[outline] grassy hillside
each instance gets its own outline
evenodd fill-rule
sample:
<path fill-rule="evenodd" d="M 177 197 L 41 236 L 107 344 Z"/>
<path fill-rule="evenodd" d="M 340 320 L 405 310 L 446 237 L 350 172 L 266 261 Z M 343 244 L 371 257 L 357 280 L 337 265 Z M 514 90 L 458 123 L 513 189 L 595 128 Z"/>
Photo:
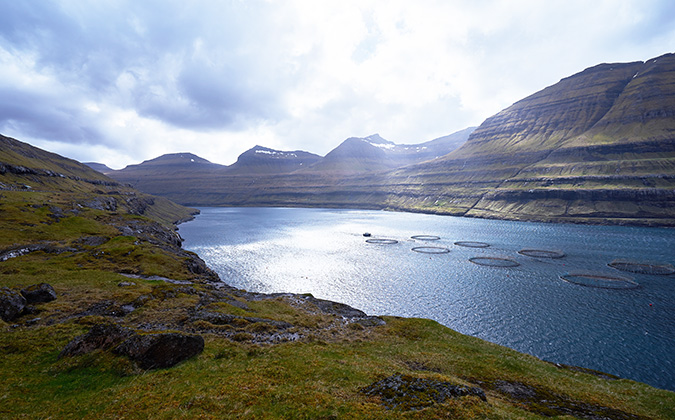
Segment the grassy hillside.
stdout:
<path fill-rule="evenodd" d="M 71 167 L 69 176 L 44 175 L 39 150 L 29 147 L 11 159 L 9 150 L 27 146 L 3 137 L 3 165 L 15 170 L 0 172 L 0 296 L 43 282 L 53 286 L 57 300 L 29 305 L 18 318 L 0 322 L 0 418 L 101 419 L 249 418 L 398 419 L 456 418 L 527 419 L 562 417 L 629 419 L 668 419 L 675 410 L 675 393 L 584 369 L 556 365 L 459 333 L 428 320 L 368 316 L 353 308 L 303 295 L 284 294 L 264 295 L 233 289 L 220 282 L 196 255 L 181 249 L 178 237 L 167 222 L 187 215 L 189 210 L 139 193 L 84 170 L 77 163 L 49 155 L 44 167 Z M 126 327 L 145 337 L 170 332 L 203 336 L 206 346 L 201 354 L 170 368 L 145 370 L 128 357 L 101 348 L 76 356 L 59 356 L 67 344 L 95 326 L 111 324 Z M 440 389 L 471 390 L 470 395 L 442 399 Z M 146 200 L 142 213 L 134 200 Z M 15 169 L 21 161 L 25 170 Z"/>

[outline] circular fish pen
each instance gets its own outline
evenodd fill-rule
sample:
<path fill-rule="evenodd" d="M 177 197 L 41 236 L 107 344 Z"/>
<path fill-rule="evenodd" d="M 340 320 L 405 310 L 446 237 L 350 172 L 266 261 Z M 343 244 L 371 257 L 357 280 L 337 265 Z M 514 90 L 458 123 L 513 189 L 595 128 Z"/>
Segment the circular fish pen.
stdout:
<path fill-rule="evenodd" d="M 473 263 L 484 266 L 510 268 L 519 266 L 520 264 L 514 260 L 508 258 L 496 257 L 473 257 L 468 260 Z"/>
<path fill-rule="evenodd" d="M 393 244 L 397 244 L 399 240 L 389 239 L 378 238 L 374 238 L 372 239 L 367 239 L 366 241 L 367 243 L 376 244 L 388 245 Z"/>
<path fill-rule="evenodd" d="M 675 268 L 673 265 L 664 263 L 644 262 L 640 262 L 618 259 L 609 263 L 608 266 L 623 271 L 641 274 L 660 275 L 670 275 L 675 273 Z"/>
<path fill-rule="evenodd" d="M 558 251 L 547 250 L 533 249 L 523 249 L 518 252 L 519 254 L 535 258 L 546 258 L 557 259 L 565 257 L 565 253 Z"/>
<path fill-rule="evenodd" d="M 473 241 L 456 241 L 458 242 L 454 242 L 454 245 L 465 247 L 474 248 L 486 248 L 490 246 L 488 243 Z"/>
<path fill-rule="evenodd" d="M 448 253 L 451 251 L 447 248 L 443 247 L 425 246 L 421 246 L 423 247 L 416 247 L 412 248 L 412 251 L 429 254 L 443 254 Z"/>
<path fill-rule="evenodd" d="M 631 278 L 601 273 L 580 273 L 567 273 L 559 277 L 566 282 L 582 286 L 609 289 L 634 289 L 639 287 L 638 283 L 634 282 Z"/>
<path fill-rule="evenodd" d="M 435 235 L 414 235 L 410 238 L 417 240 L 429 241 L 433 241 L 440 240 L 440 237 Z"/>

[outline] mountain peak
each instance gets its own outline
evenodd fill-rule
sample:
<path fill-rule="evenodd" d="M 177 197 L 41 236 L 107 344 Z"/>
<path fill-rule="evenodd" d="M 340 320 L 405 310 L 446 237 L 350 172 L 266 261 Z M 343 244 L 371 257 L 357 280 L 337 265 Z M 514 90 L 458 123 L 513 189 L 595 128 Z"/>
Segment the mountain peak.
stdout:
<path fill-rule="evenodd" d="M 211 162 L 194 154 L 187 152 L 181 152 L 179 153 L 175 153 L 165 154 L 153 159 L 149 160 L 143 162 L 143 164 L 159 164 L 163 165 L 170 164 L 189 164 L 193 163 L 204 164 L 211 164 Z"/>
<path fill-rule="evenodd" d="M 307 152 L 298 150 L 294 151 L 281 151 L 258 145 L 257 145 L 238 156 L 238 161 L 228 168 L 230 172 L 245 173 L 287 173 L 314 163 L 320 159 L 320 156 Z"/>

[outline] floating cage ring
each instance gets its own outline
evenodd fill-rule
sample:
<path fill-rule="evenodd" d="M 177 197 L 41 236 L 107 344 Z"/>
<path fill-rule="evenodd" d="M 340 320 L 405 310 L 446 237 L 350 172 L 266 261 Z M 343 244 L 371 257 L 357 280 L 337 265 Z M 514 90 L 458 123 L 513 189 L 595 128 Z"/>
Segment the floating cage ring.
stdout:
<path fill-rule="evenodd" d="M 386 239 L 375 238 L 371 239 L 367 239 L 366 241 L 367 243 L 376 244 L 386 244 L 384 245 L 393 244 L 397 244 L 399 240 L 390 239 Z"/>
<path fill-rule="evenodd" d="M 423 253 L 432 254 L 443 254 L 448 253 L 451 251 L 447 248 L 443 247 L 425 246 L 420 246 L 422 247 L 416 247 L 412 248 L 412 251 Z"/>
<path fill-rule="evenodd" d="M 479 265 L 495 267 L 502 267 L 506 268 L 515 267 L 519 266 L 520 264 L 514 260 L 508 258 L 496 257 L 473 257 L 468 259 L 471 262 Z"/>
<path fill-rule="evenodd" d="M 474 248 L 486 248 L 490 246 L 489 244 L 484 242 L 470 241 L 456 241 L 458 242 L 454 242 L 454 245 L 465 247 Z"/>
<path fill-rule="evenodd" d="M 535 258 L 546 258 L 557 259 L 565 257 L 565 253 L 558 251 L 547 250 L 533 249 L 523 249 L 518 252 L 519 254 Z"/>
<path fill-rule="evenodd" d="M 560 276 L 561 279 L 570 283 L 587 287 L 591 287 L 607 289 L 634 289 L 641 286 L 630 278 L 608 274 L 588 273 L 567 273 Z"/>
<path fill-rule="evenodd" d="M 442 239 L 438 236 L 434 235 L 414 235 L 410 237 L 413 239 L 419 240 L 432 241 L 438 240 Z"/>
<path fill-rule="evenodd" d="M 620 259 L 616 259 L 607 265 L 618 270 L 641 274 L 662 275 L 670 275 L 675 273 L 675 268 L 673 265 L 665 263 L 645 262 L 639 262 Z"/>

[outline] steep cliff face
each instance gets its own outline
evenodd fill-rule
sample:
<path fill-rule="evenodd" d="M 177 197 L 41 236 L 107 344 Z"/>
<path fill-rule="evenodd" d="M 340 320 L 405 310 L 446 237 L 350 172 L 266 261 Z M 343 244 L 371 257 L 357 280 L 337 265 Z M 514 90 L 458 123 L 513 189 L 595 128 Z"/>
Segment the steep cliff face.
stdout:
<path fill-rule="evenodd" d="M 518 102 L 485 121 L 470 137 L 463 147 L 441 159 L 399 171 L 395 178 L 414 184 L 424 185 L 425 199 L 417 204 L 424 210 L 443 212 L 449 199 L 465 198 L 455 211 L 470 216 L 540 220 L 599 221 L 631 222 L 641 218 L 640 223 L 672 224 L 675 216 L 673 191 L 675 187 L 675 55 L 669 54 L 643 63 L 603 64 L 585 70 Z"/>

